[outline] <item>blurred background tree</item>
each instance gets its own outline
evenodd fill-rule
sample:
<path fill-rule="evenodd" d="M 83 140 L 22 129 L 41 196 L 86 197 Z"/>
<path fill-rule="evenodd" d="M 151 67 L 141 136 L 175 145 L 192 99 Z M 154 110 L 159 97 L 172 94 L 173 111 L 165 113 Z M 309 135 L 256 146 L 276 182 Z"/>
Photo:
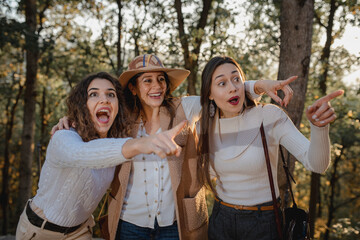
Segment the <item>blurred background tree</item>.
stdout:
<path fill-rule="evenodd" d="M 14 234 L 19 214 L 28 198 L 35 194 L 40 170 L 44 160 L 51 127 L 66 113 L 65 99 L 72 86 L 90 72 L 107 71 L 119 76 L 133 57 L 140 54 L 149 53 L 157 54 L 167 66 L 187 68 L 192 72 L 189 78 L 175 91 L 174 95 L 199 94 L 201 70 L 206 62 L 215 55 L 228 55 L 235 58 L 241 65 L 249 79 L 283 79 L 296 74 L 300 77 L 292 86 L 295 91 L 294 99 L 287 110 L 300 131 L 309 137 L 309 124 L 303 114 L 303 109 L 316 99 L 338 88 L 345 89 L 345 97 L 332 101 L 339 118 L 331 125 L 332 163 L 326 174 L 314 175 L 292 160 L 292 166 L 297 183 L 295 193 L 300 206 L 310 209 L 313 238 L 318 239 L 354 239 L 360 237 L 360 181 L 358 172 L 360 161 L 359 131 L 360 123 L 359 80 L 349 84 L 341 80 L 360 67 L 360 52 L 350 52 L 348 46 L 339 44 L 340 40 L 349 29 L 359 30 L 360 7 L 356 0 L 291 0 L 287 1 L 273 0 L 240 1 L 236 3 L 226 0 L 142 0 L 92 1 L 10 0 L 0 2 L 0 92 L 3 96 L 0 100 L 0 133 L 4 136 L 0 142 L 1 190 L 1 204 L 0 221 L 2 234 Z M 282 196 L 286 201 L 286 186 L 281 182 Z M 209 210 L 211 213 L 212 197 L 209 193 Z M 97 227 L 93 236 L 100 236 Z M 291 54 L 285 57 L 286 50 Z M 265 97 L 262 101 L 271 101 Z"/>

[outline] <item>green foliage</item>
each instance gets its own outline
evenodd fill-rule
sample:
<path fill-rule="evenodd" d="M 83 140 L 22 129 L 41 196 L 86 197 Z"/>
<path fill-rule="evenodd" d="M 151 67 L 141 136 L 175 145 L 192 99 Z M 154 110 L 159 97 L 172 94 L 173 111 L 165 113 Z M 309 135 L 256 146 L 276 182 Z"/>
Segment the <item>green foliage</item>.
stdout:
<path fill-rule="evenodd" d="M 36 100 L 35 158 L 44 157 L 51 127 L 66 113 L 65 99 L 71 89 L 78 81 L 91 72 L 106 71 L 118 75 L 136 54 L 151 53 L 157 54 L 168 67 L 184 67 L 183 52 L 178 36 L 176 11 L 171 0 L 155 0 L 123 1 L 121 35 L 121 56 L 122 66 L 117 70 L 118 14 L 119 10 L 115 1 L 49 1 L 49 5 L 38 20 L 38 26 L 43 29 L 39 32 L 40 54 Z M 240 63 L 249 79 L 276 79 L 279 54 L 280 35 L 279 22 L 281 1 L 258 0 L 232 4 L 224 0 L 214 0 L 207 25 L 203 31 L 196 30 L 202 4 L 200 0 L 183 1 L 185 32 L 190 40 L 190 52 L 196 45 L 195 37 L 203 37 L 203 42 L 200 51 L 198 77 L 207 60 L 216 55 L 228 55 L 233 57 Z M 335 186 L 329 186 L 334 168 L 333 163 L 321 180 L 321 212 L 317 224 L 317 238 L 324 232 L 329 208 L 330 187 L 334 187 L 336 193 L 334 203 L 336 207 L 331 225 L 331 239 L 355 239 L 359 234 L 360 181 L 358 172 L 360 161 L 359 130 L 360 108 L 358 87 L 353 86 L 347 87 L 339 80 L 360 65 L 359 58 L 340 46 L 331 48 L 331 56 L 329 60 L 328 92 L 340 88 L 345 90 L 345 96 L 332 102 L 337 114 L 338 118 L 331 126 L 330 130 L 332 149 L 332 160 L 339 159 Z M 12 107 L 19 89 L 19 83 L 23 86 L 25 79 L 24 29 L 23 1 L 0 2 L 0 95 L 0 132 L 3 137 L 10 117 L 7 110 Z M 324 1 L 315 1 L 315 9 L 319 19 L 314 24 L 311 67 L 306 101 L 308 105 L 321 96 L 318 87 L 318 77 L 322 71 L 319 62 L 323 48 L 322 43 L 325 32 L 320 23 L 325 24 L 328 18 L 329 0 Z M 23 102 L 20 101 L 14 114 L 13 136 L 10 140 L 10 165 L 9 174 L 11 226 L 15 226 L 18 219 L 14 219 L 15 199 L 17 193 L 23 110 Z M 335 20 L 334 39 L 341 38 L 347 25 L 359 26 L 359 8 L 354 0 L 337 1 L 339 8 Z M 295 171 L 297 183 L 295 193 L 300 207 L 308 207 L 310 174 L 301 164 L 296 164 Z M 36 160 L 32 169 L 34 177 L 33 192 L 35 195 L 38 178 L 38 165 Z M 310 137 L 309 123 L 304 116 L 300 129 L 306 136 Z M 3 167 L 5 141 L 0 141 L 0 168 Z M 177 96 L 186 95 L 186 82 L 173 93 Z M 46 7 L 46 1 L 38 1 L 39 13 Z M 208 191 L 207 195 L 210 214 L 213 198 Z M 239 26 L 238 18 L 246 18 L 246 26 Z M 42 117 L 41 111 L 43 106 L 45 110 Z M 45 127 L 45 135 L 40 131 Z M 14 233 L 15 227 L 8 230 Z M 196 87 L 200 89 L 198 80 Z M 45 101 L 41 100 L 45 93 Z M 243 27 L 243 32 L 237 31 Z M 96 235 L 100 234 L 96 228 Z"/>
<path fill-rule="evenodd" d="M 279 59 L 280 47 L 279 49 L 280 41 L 280 6 L 278 1 L 273 1 L 277 4 L 273 4 L 272 1 L 260 0 L 242 3 L 250 19 L 246 26 L 246 33 L 245 40 L 246 44 L 242 43 L 244 40 L 238 45 L 241 46 L 238 56 L 242 56 L 240 60 L 248 79 L 276 79 L 277 71 L 277 67 Z"/>
<path fill-rule="evenodd" d="M 358 222 L 352 222 L 351 219 L 347 218 L 340 218 L 337 223 L 335 223 L 332 227 L 333 231 L 331 235 L 332 239 L 352 240 L 357 238 L 360 234 L 360 223 Z"/>

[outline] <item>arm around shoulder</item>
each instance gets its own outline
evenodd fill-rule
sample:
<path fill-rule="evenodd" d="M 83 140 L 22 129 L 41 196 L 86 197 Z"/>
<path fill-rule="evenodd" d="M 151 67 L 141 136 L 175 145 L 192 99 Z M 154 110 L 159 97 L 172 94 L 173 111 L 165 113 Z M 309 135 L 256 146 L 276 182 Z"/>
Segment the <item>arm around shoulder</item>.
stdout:
<path fill-rule="evenodd" d="M 48 158 L 53 164 L 62 167 L 72 167 L 95 168 L 104 168 L 118 165 L 128 160 L 122 155 L 122 149 L 125 142 L 132 138 L 107 138 L 97 139 L 87 142 L 83 141 L 76 131 L 72 130 L 58 130 L 53 136 L 48 146 L 47 155 L 52 156 Z"/>

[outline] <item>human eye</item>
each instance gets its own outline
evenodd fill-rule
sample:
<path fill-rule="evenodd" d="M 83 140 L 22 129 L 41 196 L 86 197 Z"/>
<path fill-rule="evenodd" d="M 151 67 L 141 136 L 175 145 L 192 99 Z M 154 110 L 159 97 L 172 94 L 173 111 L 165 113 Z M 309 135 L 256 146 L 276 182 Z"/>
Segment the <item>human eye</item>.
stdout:
<path fill-rule="evenodd" d="M 224 86 L 225 85 L 225 81 L 220 81 L 216 84 L 219 86 Z"/>
<path fill-rule="evenodd" d="M 108 96 L 112 98 L 115 98 L 116 96 L 117 95 L 113 92 L 109 92 L 111 93 L 108 93 Z"/>
<path fill-rule="evenodd" d="M 236 82 L 240 82 L 240 78 L 241 77 L 237 76 L 232 79 Z"/>
<path fill-rule="evenodd" d="M 144 78 L 143 81 L 145 83 L 151 83 L 151 79 L 149 78 Z"/>
<path fill-rule="evenodd" d="M 94 97 L 98 96 L 97 92 L 90 92 L 88 96 L 90 97 Z"/>
<path fill-rule="evenodd" d="M 164 76 L 160 76 L 158 79 L 158 81 L 162 82 L 165 81 L 165 77 Z"/>

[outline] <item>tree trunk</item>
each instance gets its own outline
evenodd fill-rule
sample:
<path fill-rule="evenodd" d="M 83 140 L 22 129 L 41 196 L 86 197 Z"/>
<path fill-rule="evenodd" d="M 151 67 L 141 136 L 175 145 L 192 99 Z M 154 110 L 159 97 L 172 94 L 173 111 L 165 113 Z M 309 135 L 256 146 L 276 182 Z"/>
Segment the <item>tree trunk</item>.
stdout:
<path fill-rule="evenodd" d="M 23 127 L 21 147 L 20 153 L 21 157 L 20 159 L 19 192 L 17 207 L 17 215 L 20 215 L 27 200 L 31 197 L 32 183 L 32 168 L 34 145 L 34 136 L 35 114 L 35 102 L 36 92 L 35 92 L 38 63 L 38 37 L 36 31 L 37 24 L 36 21 L 37 11 L 36 4 L 36 0 L 25 0 L 25 10 L 27 31 L 25 36 L 26 44 L 26 80 L 25 84 L 24 107 Z"/>
<path fill-rule="evenodd" d="M 320 60 L 321 64 L 321 74 L 319 77 L 319 85 L 321 93 L 324 97 L 326 95 L 327 87 L 326 83 L 328 74 L 329 66 L 329 60 L 331 51 L 331 47 L 333 40 L 332 33 L 335 13 L 337 9 L 336 0 L 331 0 L 330 7 L 330 11 L 327 26 L 323 26 L 326 28 L 326 42 L 324 47 L 322 53 Z M 314 220 L 310 222 L 310 237 L 313 238 L 314 234 L 315 225 L 315 221 L 317 217 L 317 213 L 321 210 L 317 209 L 319 201 L 320 193 L 320 179 L 321 175 L 316 173 L 312 173 L 311 178 L 311 190 L 309 206 L 309 218 Z"/>
<path fill-rule="evenodd" d="M 2 170 L 2 174 L 3 178 L 2 181 L 2 185 L 1 204 L 3 212 L 3 219 L 2 234 L 5 235 L 7 234 L 8 224 L 8 219 L 9 197 L 9 179 L 10 157 L 10 144 L 12 136 L 14 124 L 15 116 L 15 111 L 19 101 L 22 92 L 23 86 L 22 87 L 19 81 L 19 90 L 15 100 L 10 111 L 10 106 L 11 98 L 9 98 L 6 108 L 7 121 L 6 126 L 5 142 L 4 155 L 4 166 Z"/>
<path fill-rule="evenodd" d="M 175 2 L 174 6 L 176 10 L 177 14 L 178 26 L 179 37 L 183 52 L 183 55 L 185 64 L 185 68 L 191 71 L 190 75 L 188 77 L 188 93 L 191 94 L 189 90 L 189 85 L 191 85 L 193 81 L 193 74 L 191 70 L 192 62 L 192 58 L 190 58 L 189 44 L 188 40 L 188 36 L 185 32 L 184 27 L 184 20 L 182 12 L 182 4 L 181 0 L 175 0 Z M 192 89 L 191 92 L 195 92 Z"/>
<path fill-rule="evenodd" d="M 203 6 L 199 21 L 196 27 L 191 34 L 194 34 L 194 42 L 193 49 L 190 53 L 189 46 L 189 35 L 186 34 L 184 28 L 184 20 L 182 12 L 182 4 L 181 0 L 175 0 L 175 9 L 177 13 L 178 25 L 179 36 L 183 51 L 184 60 L 185 64 L 185 68 L 191 71 L 191 72 L 187 79 L 188 81 L 188 85 L 187 90 L 188 94 L 192 95 L 196 95 L 196 87 L 198 66 L 198 62 L 200 50 L 204 35 L 204 29 L 207 23 L 208 16 L 211 9 L 212 1 L 214 0 L 203 0 Z"/>
<path fill-rule="evenodd" d="M 48 124 L 48 118 L 46 113 L 47 101 L 46 103 L 47 96 L 46 92 L 46 87 L 43 87 L 42 99 L 41 108 L 41 125 L 40 140 L 38 146 L 38 177 L 40 177 L 41 167 L 45 160 L 42 153 L 43 153 L 43 149 L 45 149 L 46 144 L 48 141 L 48 137 L 47 139 L 48 134 L 46 131 Z"/>
<path fill-rule="evenodd" d="M 336 192 L 335 190 L 336 184 L 338 180 L 338 175 L 337 168 L 341 159 L 341 156 L 344 150 L 342 147 L 341 152 L 335 159 L 333 165 L 333 170 L 331 175 L 330 184 L 330 193 L 329 200 L 328 213 L 328 217 L 326 227 L 327 225 L 324 237 L 324 240 L 328 240 L 329 238 L 329 231 L 331 228 L 331 224 L 334 216 L 335 208 L 335 198 Z"/>
<path fill-rule="evenodd" d="M 117 48 L 117 74 L 120 75 L 123 69 L 122 70 L 122 66 L 121 51 L 122 51 L 121 46 L 121 40 L 122 22 L 122 17 L 121 13 L 122 7 L 122 2 L 121 0 L 117 0 L 118 12 L 118 39 L 116 44 Z"/>
<path fill-rule="evenodd" d="M 136 33 L 133 35 L 134 41 L 134 46 L 135 44 L 134 50 L 135 56 L 139 56 L 140 54 L 139 44 L 138 43 L 139 37 Z"/>
<path fill-rule="evenodd" d="M 219 15 L 220 7 L 220 6 L 218 2 L 216 9 L 215 8 L 214 18 L 212 26 L 212 30 L 214 35 L 216 34 L 217 28 L 217 24 Z M 214 56 L 216 51 L 215 50 L 215 43 L 214 45 L 215 40 L 211 40 L 210 45 L 211 43 L 210 50 L 210 58 L 212 58 Z"/>
<path fill-rule="evenodd" d="M 312 172 L 311 175 L 311 188 L 310 192 L 309 209 L 309 219 L 312 219 L 309 224 L 310 230 L 310 236 L 312 239 L 314 235 L 315 225 L 315 221 L 317 217 L 317 204 L 319 199 L 320 191 L 320 174 Z"/>
<path fill-rule="evenodd" d="M 311 50 L 312 36 L 312 26 L 314 14 L 314 0 L 283 0 L 281 4 L 280 29 L 281 31 L 280 57 L 279 66 L 278 79 L 285 79 L 293 75 L 297 75 L 298 79 L 291 84 L 294 94 L 292 100 L 286 109 L 290 117 L 296 126 L 299 128 L 305 103 L 305 95 L 307 87 Z M 286 189 L 286 177 L 284 171 L 279 171 L 279 186 L 281 195 L 283 196 Z M 293 171 L 295 162 L 295 158 L 291 157 L 289 168 Z"/>
<path fill-rule="evenodd" d="M 329 66 L 329 61 L 331 50 L 331 46 L 333 42 L 332 32 L 333 30 L 334 19 L 335 13 L 337 9 L 336 2 L 336 0 L 331 0 L 330 6 L 330 10 L 328 22 L 326 27 L 326 42 L 324 47 L 322 51 L 322 55 L 321 56 L 320 61 L 322 65 L 322 73 L 320 77 L 319 86 L 321 91 L 323 95 L 326 95 L 327 86 L 326 85 L 327 78 Z"/>

